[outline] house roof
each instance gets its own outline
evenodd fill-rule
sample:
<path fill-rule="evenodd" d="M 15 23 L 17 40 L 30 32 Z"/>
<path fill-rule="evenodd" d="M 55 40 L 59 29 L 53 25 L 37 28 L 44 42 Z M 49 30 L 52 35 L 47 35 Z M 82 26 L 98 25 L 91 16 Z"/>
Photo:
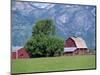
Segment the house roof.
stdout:
<path fill-rule="evenodd" d="M 65 49 L 64 47 L 64 52 L 72 52 L 76 50 L 78 48 L 74 47 L 66 47 Z"/>
<path fill-rule="evenodd" d="M 87 46 L 85 40 L 84 40 L 80 37 L 71 37 L 69 38 L 73 39 L 75 43 L 77 48 L 87 48 Z"/>

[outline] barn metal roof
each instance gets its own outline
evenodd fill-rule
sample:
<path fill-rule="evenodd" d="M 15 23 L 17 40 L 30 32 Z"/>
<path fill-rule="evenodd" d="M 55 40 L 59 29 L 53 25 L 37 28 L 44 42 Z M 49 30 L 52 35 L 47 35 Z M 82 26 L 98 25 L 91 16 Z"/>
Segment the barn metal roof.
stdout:
<path fill-rule="evenodd" d="M 76 50 L 78 48 L 74 47 L 65 47 L 64 50 L 64 52 L 72 52 Z"/>
<path fill-rule="evenodd" d="M 72 38 L 75 42 L 77 48 L 87 48 L 87 46 L 85 42 L 85 40 L 84 40 L 80 37 L 71 37 L 71 40 Z"/>
<path fill-rule="evenodd" d="M 20 46 L 12 46 L 12 52 L 15 52 L 24 47 Z"/>

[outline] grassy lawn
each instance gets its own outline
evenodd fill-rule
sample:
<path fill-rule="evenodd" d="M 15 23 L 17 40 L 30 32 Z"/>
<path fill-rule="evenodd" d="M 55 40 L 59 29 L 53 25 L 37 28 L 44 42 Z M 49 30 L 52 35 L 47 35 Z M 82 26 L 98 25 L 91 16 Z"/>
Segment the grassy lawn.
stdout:
<path fill-rule="evenodd" d="M 95 56 L 93 55 L 85 55 L 83 56 L 68 56 L 54 57 L 40 58 L 25 59 L 22 59 L 12 60 L 12 73 L 19 73 L 34 72 L 38 72 L 53 71 L 68 70 L 83 69 L 90 69 L 95 68 L 95 63 L 96 65 L 95 60 Z"/>

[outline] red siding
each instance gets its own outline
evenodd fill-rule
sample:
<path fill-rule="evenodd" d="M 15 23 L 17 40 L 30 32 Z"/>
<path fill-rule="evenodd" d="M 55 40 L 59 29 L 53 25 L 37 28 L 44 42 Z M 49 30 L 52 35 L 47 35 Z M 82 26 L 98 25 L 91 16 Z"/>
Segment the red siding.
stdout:
<path fill-rule="evenodd" d="M 65 47 L 76 47 L 76 45 L 73 39 L 69 38 L 70 39 L 66 40 L 65 45 Z"/>
<path fill-rule="evenodd" d="M 16 55 L 16 52 L 12 52 L 12 59 L 21 58 L 29 58 L 30 57 L 29 54 L 26 49 L 22 48 L 18 50 Z M 18 56 L 18 57 L 17 58 L 17 56 Z"/>
<path fill-rule="evenodd" d="M 75 51 L 71 52 L 65 52 L 64 55 L 84 55 L 88 53 L 88 49 L 86 48 L 77 48 Z"/>
<path fill-rule="evenodd" d="M 12 52 L 12 59 L 16 59 L 16 52 Z"/>

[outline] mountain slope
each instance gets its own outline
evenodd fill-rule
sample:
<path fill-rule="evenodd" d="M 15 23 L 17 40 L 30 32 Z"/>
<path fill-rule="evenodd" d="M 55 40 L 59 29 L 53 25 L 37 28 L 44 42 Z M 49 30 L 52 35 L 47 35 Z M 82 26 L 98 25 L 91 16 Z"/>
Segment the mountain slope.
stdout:
<path fill-rule="evenodd" d="M 96 42 L 95 33 L 96 35 L 95 30 L 96 29 L 95 27 L 96 17 L 95 19 L 96 15 L 96 8 L 95 6 L 81 5 L 63 4 L 59 4 L 43 3 L 26 2 L 13 2 L 12 7 L 12 45 L 15 46 L 23 46 L 29 38 L 31 36 L 32 28 L 39 19 L 51 18 L 55 21 L 56 31 L 56 35 L 60 37 L 61 37 L 66 40 L 68 37 L 73 36 L 80 36 L 84 39 L 85 39 L 86 42 L 89 48 L 95 48 L 95 40 Z"/>

